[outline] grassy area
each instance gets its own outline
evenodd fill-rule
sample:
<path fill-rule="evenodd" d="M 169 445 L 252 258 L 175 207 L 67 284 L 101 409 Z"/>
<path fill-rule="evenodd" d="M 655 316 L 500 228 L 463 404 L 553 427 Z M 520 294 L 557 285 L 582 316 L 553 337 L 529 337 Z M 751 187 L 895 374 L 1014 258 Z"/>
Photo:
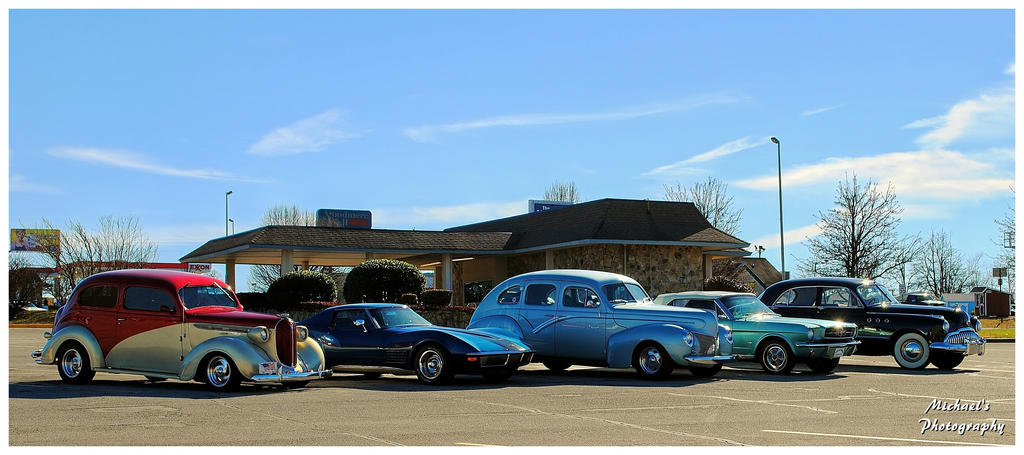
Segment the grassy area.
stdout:
<path fill-rule="evenodd" d="M 16 317 L 11 319 L 8 323 L 21 324 L 45 324 L 47 323 L 52 324 L 54 320 L 56 312 L 54 311 L 23 311 Z"/>
<path fill-rule="evenodd" d="M 990 339 L 995 339 L 999 338 L 1004 339 L 1015 339 L 1015 328 L 1003 329 L 987 329 L 983 328 L 980 334 L 983 338 Z"/>
<path fill-rule="evenodd" d="M 1015 318 L 1011 317 L 1011 318 L 1002 319 L 996 318 L 984 318 L 980 319 L 982 324 L 983 329 L 993 328 L 1006 329 L 1015 329 Z"/>

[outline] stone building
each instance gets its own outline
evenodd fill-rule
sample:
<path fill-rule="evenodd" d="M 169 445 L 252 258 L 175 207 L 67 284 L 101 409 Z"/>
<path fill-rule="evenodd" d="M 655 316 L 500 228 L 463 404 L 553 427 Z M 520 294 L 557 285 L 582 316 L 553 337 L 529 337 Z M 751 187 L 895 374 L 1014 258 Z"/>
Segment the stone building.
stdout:
<path fill-rule="evenodd" d="M 390 258 L 404 260 L 424 270 L 434 270 L 437 287 L 454 290 L 453 303 L 463 303 L 463 283 L 488 282 L 494 285 L 511 276 L 535 270 L 576 268 L 607 271 L 632 276 L 653 295 L 666 292 L 700 289 L 703 279 L 712 275 L 712 261 L 719 258 L 746 256 L 748 243 L 712 227 L 692 203 L 642 200 L 602 199 L 569 206 L 436 231 L 424 231 L 295 226 L 268 226 L 209 241 L 181 259 L 182 262 L 225 263 L 228 283 L 234 286 L 235 264 L 280 264 L 285 272 L 312 265 L 353 266 L 372 258 Z"/>

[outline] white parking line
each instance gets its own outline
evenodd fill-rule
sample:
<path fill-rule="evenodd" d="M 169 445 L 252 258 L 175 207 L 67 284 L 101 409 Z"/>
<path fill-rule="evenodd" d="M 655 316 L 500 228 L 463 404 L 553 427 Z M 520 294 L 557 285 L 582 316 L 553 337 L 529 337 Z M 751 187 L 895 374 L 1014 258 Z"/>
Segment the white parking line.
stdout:
<path fill-rule="evenodd" d="M 987 446 L 1005 446 L 1013 444 L 996 444 L 954 441 L 930 440 L 903 438 L 897 438 L 873 436 L 839 434 L 819 433 L 778 430 L 761 430 L 762 432 L 792 434 L 831 437 L 836 437 L 858 439 L 864 439 L 877 440 L 925 443 L 960 445 Z"/>
<path fill-rule="evenodd" d="M 691 398 L 712 398 L 729 401 L 761 404 L 778 406 L 802 408 L 817 412 L 832 414 L 838 414 L 838 412 L 829 410 L 822 409 L 810 406 L 792 404 L 761 400 L 749 400 L 722 396 L 704 395 L 689 395 L 673 393 L 667 393 L 670 395 Z"/>

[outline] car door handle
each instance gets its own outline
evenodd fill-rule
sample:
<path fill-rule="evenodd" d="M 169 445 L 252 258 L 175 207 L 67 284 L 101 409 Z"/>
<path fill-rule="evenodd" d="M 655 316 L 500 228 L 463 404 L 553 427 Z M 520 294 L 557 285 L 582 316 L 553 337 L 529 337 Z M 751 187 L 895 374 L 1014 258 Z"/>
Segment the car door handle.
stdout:
<path fill-rule="evenodd" d="M 117 322 L 120 323 L 126 320 L 126 318 L 117 318 Z"/>

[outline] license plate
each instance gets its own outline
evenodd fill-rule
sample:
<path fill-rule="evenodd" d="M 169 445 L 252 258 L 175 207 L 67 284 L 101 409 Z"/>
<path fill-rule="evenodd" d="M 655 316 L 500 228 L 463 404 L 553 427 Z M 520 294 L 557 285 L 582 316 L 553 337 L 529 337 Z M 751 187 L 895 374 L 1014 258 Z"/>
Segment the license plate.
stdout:
<path fill-rule="evenodd" d="M 277 362 L 263 362 L 259 364 L 259 374 L 277 374 L 277 367 L 278 366 Z"/>
<path fill-rule="evenodd" d="M 836 348 L 834 352 L 832 357 L 835 358 L 839 358 L 843 356 L 845 348 Z"/>

